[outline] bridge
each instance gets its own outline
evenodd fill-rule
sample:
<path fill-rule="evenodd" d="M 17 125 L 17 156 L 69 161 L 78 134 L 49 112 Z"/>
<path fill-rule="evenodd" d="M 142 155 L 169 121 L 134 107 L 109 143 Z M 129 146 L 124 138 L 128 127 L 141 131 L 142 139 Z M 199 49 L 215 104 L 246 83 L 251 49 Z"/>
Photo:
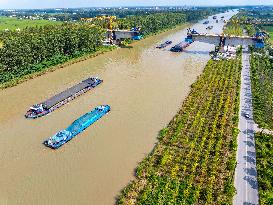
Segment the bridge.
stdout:
<path fill-rule="evenodd" d="M 248 46 L 253 46 L 256 48 L 263 48 L 264 46 L 264 39 L 267 35 L 263 32 L 258 32 L 254 37 L 248 36 L 238 36 L 228 35 L 220 34 L 222 35 L 212 34 L 200 34 L 193 30 L 194 31 L 189 30 L 187 36 L 186 41 L 190 41 L 193 42 L 195 41 L 207 43 L 222 47 L 227 46 L 237 46 L 241 45 Z"/>
<path fill-rule="evenodd" d="M 133 28 L 130 30 L 122 30 L 117 28 L 118 24 L 117 23 L 117 17 L 115 16 L 103 15 L 99 15 L 99 16 L 92 18 L 81 18 L 81 21 L 89 23 L 97 24 L 101 25 L 100 24 L 104 25 L 104 28 L 108 28 L 107 29 L 105 33 L 106 42 L 108 42 L 111 44 L 120 44 L 120 42 L 126 39 L 129 39 L 138 40 L 142 38 L 140 30 L 142 29 L 139 27 Z"/>
<path fill-rule="evenodd" d="M 117 44 L 123 40 L 128 39 L 138 40 L 142 38 L 142 37 L 139 30 L 118 30 L 120 29 L 112 30 L 108 29 L 106 33 L 105 34 L 106 38 L 113 42 L 113 43 Z"/>

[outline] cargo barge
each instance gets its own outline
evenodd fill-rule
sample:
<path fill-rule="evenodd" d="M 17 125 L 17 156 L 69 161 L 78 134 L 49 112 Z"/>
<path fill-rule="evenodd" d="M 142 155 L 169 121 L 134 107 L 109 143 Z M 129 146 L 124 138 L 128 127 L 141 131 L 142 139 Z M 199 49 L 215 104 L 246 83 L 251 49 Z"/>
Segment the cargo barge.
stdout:
<path fill-rule="evenodd" d="M 167 41 L 161 44 L 156 47 L 157 48 L 161 49 L 166 47 L 171 44 L 172 44 L 172 41 Z"/>
<path fill-rule="evenodd" d="M 82 132 L 91 125 L 105 115 L 110 111 L 110 106 L 108 105 L 102 105 L 97 107 L 93 110 L 92 111 L 85 114 L 73 122 L 70 126 L 65 129 L 60 131 L 48 139 L 43 142 L 44 145 L 53 149 L 56 149 L 60 147 Z"/>
<path fill-rule="evenodd" d="M 71 101 L 81 95 L 90 90 L 98 85 L 103 82 L 101 79 L 95 77 L 91 77 L 72 87 L 71 87 L 64 91 L 56 95 L 41 103 L 33 105 L 27 112 L 25 115 L 26 118 L 31 118 L 33 119 L 44 116 Z"/>
<path fill-rule="evenodd" d="M 174 46 L 170 49 L 170 51 L 175 52 L 181 52 L 187 47 L 190 45 L 190 42 L 182 42 Z"/>

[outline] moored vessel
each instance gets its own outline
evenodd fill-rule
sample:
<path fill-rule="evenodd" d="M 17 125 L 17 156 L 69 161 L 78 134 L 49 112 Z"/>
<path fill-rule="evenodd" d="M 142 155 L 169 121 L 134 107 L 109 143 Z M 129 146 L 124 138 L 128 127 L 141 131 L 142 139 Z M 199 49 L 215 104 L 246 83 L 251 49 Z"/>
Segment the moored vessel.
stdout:
<path fill-rule="evenodd" d="M 96 77 L 91 77 L 72 87 L 71 87 L 64 91 L 52 97 L 41 103 L 33 105 L 30 108 L 25 115 L 26 118 L 31 118 L 33 119 L 44 116 L 62 106 L 72 100 L 76 98 L 86 92 L 90 90 L 98 85 L 103 82 L 102 80 Z"/>
<path fill-rule="evenodd" d="M 110 111 L 110 106 L 108 105 L 101 105 L 92 110 L 92 111 L 85 114 L 73 122 L 70 126 L 65 129 L 60 131 L 48 139 L 43 142 L 44 145 L 53 149 L 56 149 L 60 147 L 82 132 L 91 125 L 105 115 Z"/>
<path fill-rule="evenodd" d="M 209 30 L 213 29 L 213 28 L 212 24 L 211 26 L 209 26 L 205 29 Z"/>
<path fill-rule="evenodd" d="M 190 45 L 190 42 L 182 42 L 174 46 L 170 49 L 170 51 L 175 52 L 181 52 L 187 47 Z"/>
<path fill-rule="evenodd" d="M 158 49 L 164 48 L 173 43 L 171 42 L 173 41 L 169 41 L 169 40 L 157 46 L 156 48 L 160 48 Z"/>

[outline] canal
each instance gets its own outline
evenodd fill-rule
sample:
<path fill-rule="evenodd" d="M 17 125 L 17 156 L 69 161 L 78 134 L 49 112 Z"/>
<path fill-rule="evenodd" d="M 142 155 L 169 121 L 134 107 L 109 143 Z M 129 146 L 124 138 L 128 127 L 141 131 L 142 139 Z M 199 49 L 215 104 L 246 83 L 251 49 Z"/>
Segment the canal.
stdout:
<path fill-rule="evenodd" d="M 209 51 L 213 49 L 212 45 L 195 42 L 182 53 L 173 53 L 169 51 L 170 46 L 161 50 L 154 48 L 159 44 L 167 40 L 172 40 L 174 44 L 183 40 L 186 35 L 186 28 L 180 28 L 157 35 L 132 44 L 132 48 L 121 48 L 96 57 L 55 71 L 25 82 L 17 86 L 0 91 L 0 204 L 64 204 L 68 205 L 103 204 L 113 204 L 120 191 L 133 179 L 136 166 L 153 148 L 160 130 L 165 127 L 176 113 L 190 90 L 190 86 L 202 72 L 209 58 Z M 25 120 L 24 115 L 30 105 L 43 101 L 53 95 L 89 77 L 90 76 L 98 76 L 104 80 L 102 84 L 47 116 L 34 120 Z M 47 148 L 41 143 L 46 139 L 58 131 L 66 127 L 77 118 L 100 104 L 109 104 L 112 108 L 111 112 L 61 148 L 57 150 Z M 212 17 L 208 17 L 214 27 L 210 32 L 221 33 L 224 24 L 221 20 L 216 24 Z M 203 20 L 191 27 L 200 32 L 208 32 Z M 224 14 L 226 20 L 236 13 L 229 12 L 217 15 L 219 20 Z"/>

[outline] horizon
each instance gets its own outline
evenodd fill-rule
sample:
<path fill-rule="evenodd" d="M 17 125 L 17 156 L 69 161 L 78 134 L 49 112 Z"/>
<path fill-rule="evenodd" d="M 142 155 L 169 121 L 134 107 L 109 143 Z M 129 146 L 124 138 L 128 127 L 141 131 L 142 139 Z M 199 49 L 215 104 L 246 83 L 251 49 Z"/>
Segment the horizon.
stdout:
<path fill-rule="evenodd" d="M 100 1 L 96 0 L 92 1 L 81 0 L 74 2 L 71 0 L 66 1 L 62 0 L 58 1 L 48 0 L 41 2 L 33 2 L 30 0 L 0 0 L 0 10 L 9 10 L 14 9 L 18 10 L 31 9 L 54 9 L 58 8 L 65 9 L 90 8 L 102 8 L 137 7 L 198 7 L 219 7 L 236 6 L 240 7 L 251 6 L 273 6 L 272 0 L 267 0 L 263 1 L 259 0 L 252 0 L 251 3 L 247 0 L 222 0 L 221 3 L 217 2 L 217 4 L 211 3 L 211 1 L 205 0 L 206 1 L 196 0 L 191 0 L 187 1 L 183 0 L 174 0 L 171 2 L 164 0 L 154 1 L 156 0 L 149 0 L 147 1 L 141 0 L 136 3 L 128 0 L 124 2 L 125 1 L 119 0 L 110 0 Z"/>

